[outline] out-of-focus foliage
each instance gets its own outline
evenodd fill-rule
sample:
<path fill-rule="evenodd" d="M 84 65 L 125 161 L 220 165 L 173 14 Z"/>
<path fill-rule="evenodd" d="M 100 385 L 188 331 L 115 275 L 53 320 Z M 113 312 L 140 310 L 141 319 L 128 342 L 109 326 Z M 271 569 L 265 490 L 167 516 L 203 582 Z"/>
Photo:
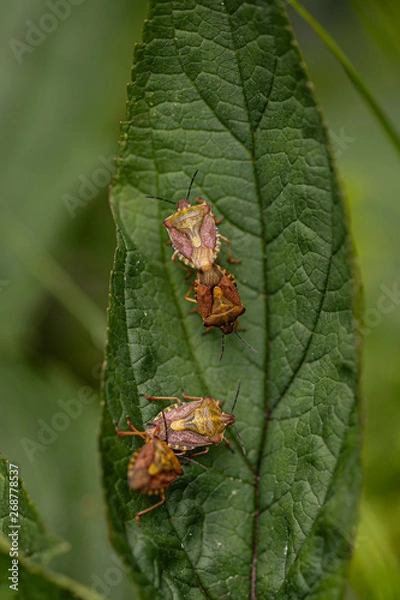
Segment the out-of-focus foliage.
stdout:
<path fill-rule="evenodd" d="M 101 491 L 97 444 L 99 404 L 98 391 L 102 352 L 94 347 L 88 332 L 52 298 L 37 278 L 44 266 L 39 256 L 55 257 L 80 288 L 85 291 L 105 314 L 109 274 L 116 235 L 108 209 L 107 190 L 113 168 L 112 157 L 116 154 L 119 122 L 125 115 L 125 84 L 129 80 L 133 43 L 139 38 L 145 11 L 145 0 L 125 1 L 114 5 L 104 0 L 78 3 L 26 0 L 16 3 L 3 3 L 0 9 L 1 54 L 0 121 L 2 140 L 0 151 L 1 186 L 0 277 L 0 307 L 1 315 L 0 346 L 2 418 L 0 422 L 1 453 L 19 466 L 21 475 L 49 529 L 68 542 L 72 550 L 53 561 L 52 567 L 116 598 L 127 597 L 123 568 L 108 542 Z M 83 403 L 86 385 L 92 388 L 91 402 Z M 66 287 L 61 293 L 71 294 Z"/>
<path fill-rule="evenodd" d="M 350 1 L 372 39 L 383 49 L 387 56 L 395 66 L 399 64 L 400 58 L 399 32 L 400 24 L 400 3 L 395 0 L 350 0 Z"/>

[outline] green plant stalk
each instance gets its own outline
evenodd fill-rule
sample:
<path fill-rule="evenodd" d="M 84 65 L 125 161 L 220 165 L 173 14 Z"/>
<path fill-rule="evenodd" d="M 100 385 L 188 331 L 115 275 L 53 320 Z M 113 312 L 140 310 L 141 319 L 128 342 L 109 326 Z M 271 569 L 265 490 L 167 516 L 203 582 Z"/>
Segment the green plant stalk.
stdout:
<path fill-rule="evenodd" d="M 306 22 L 312 27 L 315 32 L 325 44 L 340 63 L 359 94 L 365 101 L 398 152 L 400 153 L 400 136 L 387 116 L 352 64 L 333 39 L 328 33 L 297 0 L 288 0 L 291 5 Z"/>
<path fill-rule="evenodd" d="M 88 333 L 96 347 L 102 350 L 104 349 L 106 330 L 106 321 L 102 311 L 78 286 L 73 279 L 45 249 L 39 246 L 29 229 L 13 215 L 2 216 L 1 231 L 3 243 L 15 254 L 37 281 L 57 299 L 60 303 L 82 326 Z"/>

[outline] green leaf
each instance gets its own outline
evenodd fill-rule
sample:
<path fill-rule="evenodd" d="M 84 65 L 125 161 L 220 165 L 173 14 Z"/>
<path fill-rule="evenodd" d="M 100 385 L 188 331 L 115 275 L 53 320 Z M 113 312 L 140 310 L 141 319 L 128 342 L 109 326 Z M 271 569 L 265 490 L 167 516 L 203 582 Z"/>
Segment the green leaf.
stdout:
<path fill-rule="evenodd" d="M 111 283 L 107 360 L 104 376 L 105 409 L 101 441 L 105 486 L 113 539 L 147 598 L 339 598 L 351 548 L 359 487 L 358 346 L 355 323 L 358 289 L 344 203 L 336 179 L 326 133 L 288 21 L 279 2 L 191 2 L 151 2 L 141 44 L 136 48 L 133 82 L 129 88 L 128 121 L 122 125 L 121 155 L 111 197 L 119 237 Z M 128 455 L 141 444 L 125 442 L 114 434 L 113 419 L 123 427 L 127 413 L 140 430 L 161 409 L 137 394 L 177 395 L 183 386 L 186 393 L 220 398 L 228 411 L 240 377 L 242 386 L 235 414 L 248 456 L 242 455 L 233 432 L 227 433 L 238 449 L 233 456 L 222 444 L 200 459 L 208 471 L 191 463 L 167 493 L 167 505 L 144 516 L 139 530 L 134 513 L 154 503 L 154 498 L 144 497 L 128 489 L 126 474 Z M 205 335 L 198 315 L 188 314 L 184 273 L 170 261 L 172 253 L 162 222 L 172 208 L 145 197 L 152 194 L 176 201 L 186 196 L 191 175 L 198 168 L 194 192 L 211 203 L 217 217 L 224 216 L 221 233 L 230 238 L 234 257 L 243 261 L 232 267 L 246 311 L 240 322 L 245 339 L 259 351 L 255 356 L 233 336 L 227 339 L 224 360 L 219 364 L 221 337 L 217 330 Z M 221 251 L 221 264 L 227 266 L 225 250 Z"/>

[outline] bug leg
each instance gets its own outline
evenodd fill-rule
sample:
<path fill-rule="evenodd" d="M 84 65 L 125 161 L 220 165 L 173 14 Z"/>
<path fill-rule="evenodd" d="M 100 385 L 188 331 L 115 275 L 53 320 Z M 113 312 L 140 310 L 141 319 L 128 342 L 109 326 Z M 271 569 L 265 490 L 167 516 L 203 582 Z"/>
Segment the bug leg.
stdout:
<path fill-rule="evenodd" d="M 139 432 L 133 425 L 129 416 L 127 414 L 126 418 L 129 429 L 133 432 L 134 435 L 139 435 L 143 432 Z"/>
<path fill-rule="evenodd" d="M 241 259 L 234 259 L 232 258 L 230 241 L 229 239 L 221 235 L 221 240 L 222 240 L 227 244 L 228 256 L 228 262 L 233 263 L 240 263 L 241 261 Z"/>
<path fill-rule="evenodd" d="M 183 388 L 181 388 L 181 390 L 182 396 L 184 400 L 202 400 L 203 398 L 204 397 L 198 396 L 194 396 L 186 395 Z"/>
<path fill-rule="evenodd" d="M 114 425 L 116 433 L 119 436 L 132 435 L 132 433 L 124 431 L 122 431 L 119 429 L 118 422 L 116 421 L 114 421 Z"/>
<path fill-rule="evenodd" d="M 185 276 L 185 282 L 188 283 L 189 278 L 193 275 L 193 271 L 190 267 L 189 269 L 188 267 L 187 272 Z"/>
<path fill-rule="evenodd" d="M 235 321 L 234 331 L 246 331 L 246 329 L 244 328 L 239 327 L 239 320 L 237 319 L 236 323 Z"/>
<path fill-rule="evenodd" d="M 205 331 L 203 331 L 201 335 L 205 335 L 209 333 L 213 330 L 213 326 L 209 326 L 211 327 L 207 327 Z"/>
<path fill-rule="evenodd" d="M 185 461 L 186 459 L 187 463 L 184 463 L 188 465 L 192 463 L 200 467 L 204 470 L 206 471 L 209 470 L 208 468 L 197 461 L 194 460 L 190 457 L 185 456 L 184 459 Z"/>
<path fill-rule="evenodd" d="M 166 502 L 165 494 L 163 492 L 161 495 L 161 500 L 155 504 L 149 507 L 148 508 L 138 512 L 135 517 L 138 525 L 140 527 L 141 525 L 140 521 L 140 517 L 150 512 L 156 508 L 160 506 Z"/>
<path fill-rule="evenodd" d="M 188 279 L 193 272 L 194 271 L 190 268 L 184 265 L 180 260 L 176 260 L 179 255 L 179 253 L 176 249 L 172 256 L 171 260 L 175 265 L 179 267 L 183 270 L 187 272 L 186 278 L 187 277 Z"/>
<path fill-rule="evenodd" d="M 187 300 L 189 302 L 196 303 L 197 305 L 197 301 L 194 299 L 189 296 L 194 288 L 194 287 L 192 284 L 191 286 L 185 295 L 185 300 Z"/>
<path fill-rule="evenodd" d="M 203 450 L 190 455 L 188 458 L 189 458 L 189 460 L 193 457 L 206 454 L 209 452 L 209 446 L 208 446 Z"/>
<path fill-rule="evenodd" d="M 178 397 L 162 396 L 151 396 L 144 394 L 139 394 L 139 395 L 144 397 L 148 400 L 152 400 L 150 401 L 157 400 L 167 400 L 174 401 L 180 404 L 183 402 Z"/>
<path fill-rule="evenodd" d="M 129 417 L 127 417 L 127 419 L 128 425 L 131 430 L 132 431 L 122 431 L 119 429 L 118 422 L 114 421 L 115 430 L 118 436 L 122 437 L 123 436 L 129 436 L 138 435 L 144 439 L 145 439 L 149 436 L 145 432 L 141 432 L 136 429 L 132 424 Z"/>
<path fill-rule="evenodd" d="M 233 453 L 234 453 L 234 451 L 229 441 L 224 437 L 224 441 L 226 444 L 229 450 Z"/>

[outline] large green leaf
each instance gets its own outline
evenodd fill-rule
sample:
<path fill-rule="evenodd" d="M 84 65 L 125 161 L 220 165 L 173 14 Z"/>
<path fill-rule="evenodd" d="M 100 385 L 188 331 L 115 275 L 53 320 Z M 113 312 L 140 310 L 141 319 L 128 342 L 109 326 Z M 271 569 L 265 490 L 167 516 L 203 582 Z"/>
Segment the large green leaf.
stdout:
<path fill-rule="evenodd" d="M 357 401 L 358 352 L 354 321 L 357 299 L 351 245 L 343 200 L 337 183 L 323 123 L 284 11 L 279 2 L 237 1 L 164 2 L 152 0 L 141 44 L 136 49 L 132 84 L 129 88 L 128 121 L 122 125 L 121 155 L 111 199 L 119 236 L 111 285 L 107 360 L 104 378 L 105 407 L 102 440 L 104 478 L 113 539 L 148 598 L 339 598 L 346 564 L 351 550 L 359 484 L 359 433 Z M 208 394 L 221 399 L 229 411 L 239 378 L 243 381 L 235 416 L 248 455 L 230 454 L 224 446 L 213 448 L 203 459 L 207 472 L 192 463 L 167 494 L 167 505 L 143 517 L 140 530 L 133 519 L 136 512 L 155 501 L 129 491 L 125 473 L 131 448 L 114 434 L 112 420 L 123 422 L 127 413 L 139 429 L 161 408 L 138 397 L 138 393 L 176 395 L 182 386 L 188 394 Z M 183 272 L 170 262 L 171 252 L 161 220 L 172 211 L 145 195 L 157 195 L 176 200 L 185 197 L 189 180 L 197 167 L 196 192 L 213 205 L 216 215 L 225 217 L 220 230 L 231 239 L 234 256 L 243 259 L 233 270 L 247 311 L 240 322 L 245 339 L 259 350 L 254 356 L 231 335 L 223 361 L 219 364 L 220 336 L 218 330 L 204 336 L 199 316 L 189 314 L 184 297 L 187 287 Z M 224 250 L 220 262 L 227 266 Z"/>

